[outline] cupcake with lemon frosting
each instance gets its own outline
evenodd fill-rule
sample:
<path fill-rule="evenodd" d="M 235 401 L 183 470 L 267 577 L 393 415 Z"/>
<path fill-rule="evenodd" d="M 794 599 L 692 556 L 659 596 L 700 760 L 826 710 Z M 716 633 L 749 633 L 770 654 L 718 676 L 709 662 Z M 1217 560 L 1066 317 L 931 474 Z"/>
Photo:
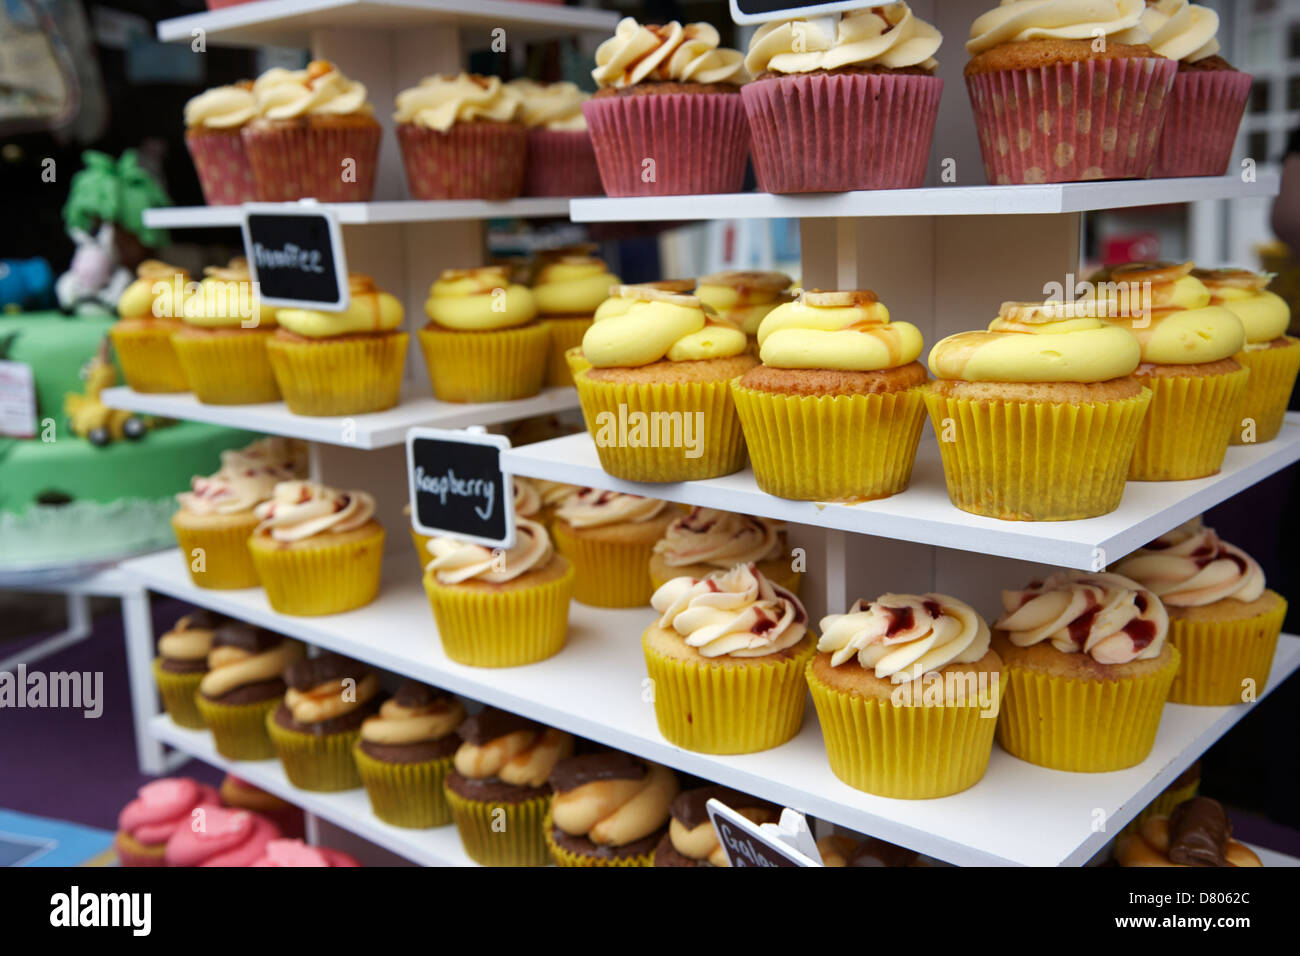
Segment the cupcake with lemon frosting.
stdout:
<path fill-rule="evenodd" d="M 186 302 L 192 290 L 188 271 L 158 260 L 146 260 L 137 267 L 137 278 L 126 287 L 117 303 L 118 319 L 108 332 L 126 383 L 135 391 L 150 393 L 186 392 L 188 383 L 171 341 L 173 334 L 181 329 Z"/>
<path fill-rule="evenodd" d="M 806 693 L 804 669 L 817 648 L 804 607 L 793 593 L 772 583 L 752 564 L 740 564 L 700 579 L 685 576 L 672 579 L 656 591 L 649 602 L 660 617 L 643 632 L 642 646 L 654 692 L 654 708 L 660 732 L 670 742 L 690 751 L 719 754 L 751 753 L 778 746 L 796 735 L 802 722 Z"/>
<path fill-rule="evenodd" d="M 516 79 L 506 84 L 521 100 L 519 117 L 527 129 L 527 163 L 524 177 L 523 196 L 589 196 L 602 194 L 600 174 L 582 106 L 591 96 L 571 82 L 540 83 L 530 79 Z"/>
<path fill-rule="evenodd" d="M 773 271 L 741 271 L 733 270 L 709 274 L 696 280 L 694 294 L 703 303 L 715 311 L 720 320 L 739 327 L 751 340 L 751 346 L 756 339 L 761 321 L 777 306 L 790 302 L 793 297 L 789 290 L 793 280 L 784 273 Z"/>
<path fill-rule="evenodd" d="M 927 379 L 925 368 L 917 359 L 923 346 L 920 331 L 908 322 L 892 322 L 885 306 L 870 291 L 804 292 L 798 300 L 772 309 L 759 326 L 758 341 L 762 363 L 730 384 L 759 488 L 773 495 L 804 500 L 870 500 L 896 494 L 907 487 L 924 418 L 923 387 Z"/>
<path fill-rule="evenodd" d="M 556 865 L 568 867 L 649 867 L 653 862 L 655 847 L 663 836 L 671 805 L 680 790 L 675 773 L 667 768 L 615 750 L 573 755 L 557 762 L 548 779 L 554 794 L 542 831 Z"/>
<path fill-rule="evenodd" d="M 791 193 L 922 187 L 944 81 L 934 76 L 942 34 L 915 15 L 905 2 L 889 6 L 847 11 L 835 22 L 820 18 L 774 21 L 761 25 L 752 36 L 744 67 L 756 79 L 741 89 L 753 140 L 754 165 L 760 191 Z"/>
<path fill-rule="evenodd" d="M 717 29 L 706 23 L 642 24 L 627 16 L 618 23 L 615 34 L 597 48 L 592 76 L 599 90 L 581 109 L 588 123 L 605 193 L 610 196 L 734 193 L 741 189 L 750 145 L 749 128 L 739 90 L 746 77 L 741 52 L 722 47 Z"/>
<path fill-rule="evenodd" d="M 591 326 L 596 309 L 608 298 L 610 289 L 621 284 L 621 279 L 610 271 L 604 261 L 596 257 L 571 255 L 551 258 L 539 267 L 532 288 L 541 324 L 550 335 L 546 385 L 573 385 L 573 377 L 564 355 L 569 349 L 580 345 L 587 329 Z"/>
<path fill-rule="evenodd" d="M 874 601 L 858 600 L 844 613 L 823 617 L 817 655 L 808 664 L 807 679 L 820 720 L 830 765 L 835 775 L 852 787 L 882 796 L 911 799 L 939 797 L 965 790 L 983 777 L 991 751 L 1002 686 L 1003 659 L 990 648 L 990 627 L 968 604 L 943 594 L 884 594 Z"/>
<path fill-rule="evenodd" d="M 498 77 L 464 74 L 427 76 L 416 86 L 397 94 L 394 117 L 410 192 L 414 199 L 510 199 L 522 193 L 528 133 L 519 119 L 521 101 L 517 92 Z"/>
<path fill-rule="evenodd" d="M 655 543 L 649 564 L 651 587 L 656 590 L 672 578 L 683 576 L 702 578 L 716 571 L 728 569 L 739 563 L 754 563 L 766 578 L 798 595 L 802 573 L 793 569 L 786 539 L 784 523 L 767 518 L 737 514 L 709 508 L 695 507 L 688 514 L 675 518 L 668 526 L 662 538 Z"/>
<path fill-rule="evenodd" d="M 608 297 L 601 302 L 593 315 L 593 322 L 612 317 L 626 314 L 636 301 L 634 298 L 627 298 L 622 295 L 622 285 L 608 288 Z M 639 286 L 665 293 L 677 295 L 691 293 L 697 283 L 691 279 L 670 279 L 638 283 Z M 578 372 L 591 367 L 591 363 L 584 357 L 580 343 L 565 350 L 564 359 L 575 381 Z"/>
<path fill-rule="evenodd" d="M 660 500 L 594 488 L 582 488 L 574 491 L 556 507 L 552 529 L 557 549 L 575 566 L 574 598 L 585 604 L 602 607 L 638 607 L 646 604 L 654 590 L 647 574 L 647 567 L 657 543 L 680 512 L 676 507 Z"/>
<path fill-rule="evenodd" d="M 988 330 L 958 333 L 942 340 L 929 351 L 929 366 L 935 377 L 923 395 L 939 443 L 948 491 L 953 504 L 964 511 L 1009 520 L 1065 520 L 1102 515 L 1117 508 L 1152 394 L 1134 377 L 1142 352 L 1135 335 L 1096 316 L 1097 308 L 1060 302 L 1016 303 L 1004 303 Z"/>
<path fill-rule="evenodd" d="M 505 267 L 491 266 L 464 270 L 445 270 L 432 285 L 424 309 L 430 321 L 418 334 L 435 396 L 443 401 L 462 402 L 504 401 L 530 397 L 540 392 L 546 375 L 551 332 L 536 321 L 538 304 L 531 289 L 511 281 Z"/>
<path fill-rule="evenodd" d="M 259 108 L 249 80 L 239 83 L 212 88 L 187 101 L 184 107 L 185 142 L 195 167 L 205 201 L 209 205 L 236 205 L 258 199 L 251 166 L 242 139 L 242 128 L 259 114 Z"/>
<path fill-rule="evenodd" d="M 1236 704 L 1255 697 L 1267 682 L 1287 607 L 1286 599 L 1268 588 L 1260 565 L 1241 549 L 1221 540 L 1213 529 L 1206 528 L 1198 517 L 1165 534 L 1118 563 L 1114 570 L 1158 594 L 1169 616 L 1168 641 L 1182 654 L 1182 666 L 1175 679 L 1168 699 L 1175 703 L 1217 706 Z"/>

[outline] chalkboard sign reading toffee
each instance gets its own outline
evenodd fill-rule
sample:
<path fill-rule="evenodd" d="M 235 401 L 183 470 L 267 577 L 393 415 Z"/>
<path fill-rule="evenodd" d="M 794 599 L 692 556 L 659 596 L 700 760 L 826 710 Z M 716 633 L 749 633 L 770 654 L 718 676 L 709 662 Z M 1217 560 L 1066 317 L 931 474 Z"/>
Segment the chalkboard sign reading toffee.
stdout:
<path fill-rule="evenodd" d="M 512 547 L 515 542 L 515 529 L 512 478 L 500 468 L 500 452 L 511 447 L 507 437 L 480 432 L 425 428 L 412 428 L 407 435 L 407 455 L 412 525 L 418 533 L 431 536 L 446 535 L 490 547 Z"/>
<path fill-rule="evenodd" d="M 272 306 L 309 308 L 327 311 L 342 311 L 349 306 L 348 273 L 337 218 L 331 211 L 305 205 L 279 204 L 248 204 L 244 206 L 243 230 L 244 246 L 252 278 L 257 283 L 261 301 Z"/>
<path fill-rule="evenodd" d="M 783 809 L 780 824 L 756 824 L 713 797 L 705 804 L 708 814 L 729 863 L 733 867 L 813 867 L 823 865 L 805 818 L 794 810 Z"/>
<path fill-rule="evenodd" d="M 821 16 L 875 6 L 890 6 L 901 0 L 801 0 L 733 0 L 729 2 L 733 21 L 739 24 L 749 24 L 780 20 Z"/>

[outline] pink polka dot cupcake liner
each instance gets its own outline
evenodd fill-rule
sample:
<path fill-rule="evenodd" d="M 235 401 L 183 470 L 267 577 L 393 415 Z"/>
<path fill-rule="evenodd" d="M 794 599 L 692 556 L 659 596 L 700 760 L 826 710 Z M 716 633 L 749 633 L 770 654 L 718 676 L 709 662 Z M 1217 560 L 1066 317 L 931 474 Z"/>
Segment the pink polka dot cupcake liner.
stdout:
<path fill-rule="evenodd" d="M 888 74 L 821 74 L 767 78 L 742 86 L 742 95 L 749 122 L 756 176 L 760 190 L 775 193 L 791 193 L 922 187 L 944 83 L 936 77 Z"/>
<path fill-rule="evenodd" d="M 209 205 L 235 205 L 257 199 L 257 194 L 251 166 L 239 130 L 218 133 L 204 132 L 186 134 L 186 143 L 196 170 L 205 201 Z"/>
<path fill-rule="evenodd" d="M 666 93 L 596 97 L 583 104 L 605 194 L 612 196 L 688 195 L 737 192 L 742 188 L 750 144 L 749 126 L 740 93 Z"/>
<path fill-rule="evenodd" d="M 378 125 L 314 125 L 308 122 L 261 125 L 257 123 L 244 127 L 242 135 L 256 186 L 257 200 L 267 202 L 290 201 L 311 197 L 323 202 L 369 201 L 373 195 L 382 127 Z"/>
<path fill-rule="evenodd" d="M 455 124 L 446 133 L 410 124 L 398 124 L 397 132 L 411 197 L 420 200 L 453 199 L 503 200 L 519 196 L 523 188 L 528 130 L 517 124 L 484 122 Z"/>
<path fill-rule="evenodd" d="M 1253 79 L 1250 74 L 1234 71 L 1178 72 L 1168 99 L 1168 108 L 1163 131 L 1159 140 L 1153 176 L 1160 177 L 1218 176 L 1227 173 L 1240 123 L 1246 107 Z"/>
<path fill-rule="evenodd" d="M 564 130 L 530 129 L 527 135 L 527 162 L 522 193 L 527 196 L 584 196 L 603 195 L 599 169 L 589 133 L 584 130 Z"/>
<path fill-rule="evenodd" d="M 1119 58 L 1055 64 L 1037 69 L 1006 70 L 966 77 L 988 181 L 992 184 L 1056 183 L 1094 180 L 1150 178 L 1178 63 L 1162 58 Z"/>

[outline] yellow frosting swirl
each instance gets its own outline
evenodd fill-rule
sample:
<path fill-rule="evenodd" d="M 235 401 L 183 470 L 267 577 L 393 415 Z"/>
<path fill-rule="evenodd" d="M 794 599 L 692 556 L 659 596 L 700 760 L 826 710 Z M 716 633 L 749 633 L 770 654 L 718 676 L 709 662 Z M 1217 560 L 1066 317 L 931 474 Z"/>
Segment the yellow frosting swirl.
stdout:
<path fill-rule="evenodd" d="M 441 326 L 459 331 L 482 331 L 516 327 L 527 323 L 537 316 L 537 307 L 534 295 L 527 287 L 511 282 L 504 267 L 491 266 L 465 270 L 446 270 L 432 285 L 424 310 L 432 321 Z"/>
<path fill-rule="evenodd" d="M 624 523 L 637 523 L 651 520 L 658 516 L 666 506 L 665 501 L 595 488 L 583 488 L 570 493 L 556 509 L 555 516 L 576 528 L 596 527 Z"/>
<path fill-rule="evenodd" d="M 669 806 L 679 791 L 675 774 L 665 767 L 647 762 L 645 776 L 640 779 L 606 779 L 594 780 L 566 791 L 557 791 L 551 801 L 552 823 L 567 834 L 586 837 L 595 844 L 607 846 L 622 846 L 651 835 L 669 819 Z"/>
<path fill-rule="evenodd" d="M 259 114 L 258 103 L 250 85 L 227 85 L 210 89 L 187 101 L 184 107 L 184 122 L 187 128 L 204 127 L 214 129 L 230 129 L 240 127 Z"/>
<path fill-rule="evenodd" d="M 1206 7 L 1183 0 L 1156 0 L 1148 3 L 1142 17 L 1142 25 L 1150 35 L 1149 45 L 1160 55 L 1171 59 L 1194 62 L 1219 53 L 1220 46 L 1217 40 L 1219 17 L 1216 12 Z"/>
<path fill-rule="evenodd" d="M 738 564 L 730 570 L 714 572 L 702 580 L 686 576 L 671 579 L 659 588 L 651 598 L 651 606 L 660 613 L 659 627 L 672 629 L 704 657 L 726 656 L 744 658 L 767 656 L 797 644 L 807 634 L 807 614 L 797 597 L 769 580 L 752 564 Z"/>
<path fill-rule="evenodd" d="M 350 278 L 350 299 L 348 308 L 341 312 L 330 312 L 302 309 L 279 309 L 275 316 L 279 325 L 299 335 L 310 338 L 325 338 L 348 334 L 394 331 L 401 325 L 405 311 L 400 301 L 390 294 L 377 290 L 371 278 L 352 274 Z"/>
<path fill-rule="evenodd" d="M 180 493 L 176 496 L 181 509 L 194 515 L 228 515 L 248 512 L 271 496 L 277 484 L 297 477 L 302 471 L 297 460 L 291 457 L 287 447 L 283 453 L 267 449 L 266 442 L 288 443 L 287 439 L 269 438 L 253 444 L 243 451 L 229 450 L 221 452 L 221 469 L 209 477 L 193 477 L 190 491 Z"/>
<path fill-rule="evenodd" d="M 1116 572 L 1132 579 L 1157 594 L 1167 607 L 1192 607 L 1203 606 L 1230 598 L 1243 602 L 1253 602 L 1265 592 L 1265 578 L 1261 566 L 1241 549 L 1221 540 L 1213 529 L 1206 528 L 1198 517 L 1161 536 L 1119 563 Z"/>
<path fill-rule="evenodd" d="M 254 82 L 253 91 L 260 112 L 265 118 L 275 120 L 291 119 L 309 115 L 336 115 L 369 114 L 373 111 L 367 100 L 367 90 L 363 84 L 348 79 L 330 63 L 323 61 L 313 61 L 306 69 L 293 71 L 277 67 L 267 71 Z"/>
<path fill-rule="evenodd" d="M 765 71 L 790 74 L 850 67 L 876 66 L 892 69 L 919 67 L 932 71 L 938 66 L 934 56 L 942 41 L 942 34 L 932 26 L 916 17 L 906 3 L 845 12 L 832 33 L 822 29 L 822 20 L 773 21 L 762 25 L 752 37 L 744 66 L 754 77 Z"/>
<path fill-rule="evenodd" d="M 532 290 L 540 315 L 591 315 L 608 296 L 610 288 L 621 283 L 619 277 L 611 273 L 602 259 L 584 256 L 569 256 L 548 262 L 538 271 Z"/>
<path fill-rule="evenodd" d="M 378 714 L 366 719 L 362 724 L 360 733 L 363 740 L 382 745 L 405 745 L 439 740 L 454 732 L 465 717 L 465 709 L 461 701 L 448 697 L 434 699 L 426 703 L 409 706 L 400 705 L 395 697 L 383 702 Z"/>
<path fill-rule="evenodd" d="M 718 313 L 720 319 L 738 327 L 749 336 L 756 336 L 761 322 L 772 309 L 791 300 L 791 294 L 787 291 L 793 280 L 784 273 L 768 271 L 726 271 L 698 278 L 694 293 L 701 301 Z"/>
<path fill-rule="evenodd" d="M 757 333 L 761 360 L 765 366 L 792 369 L 824 369 L 875 371 L 903 366 L 916 360 L 921 353 L 923 342 L 920 330 L 908 322 L 890 322 L 888 310 L 870 291 L 829 292 L 808 291 L 795 301 L 776 307 L 762 320 Z"/>
<path fill-rule="evenodd" d="M 519 577 L 528 571 L 542 569 L 549 563 L 554 552 L 549 536 L 544 526 L 525 517 L 516 517 L 516 544 L 510 549 L 494 549 L 444 536 L 434 537 L 428 543 L 427 547 L 432 559 L 426 567 L 441 585 L 449 585 L 475 580 L 491 583 L 503 583 Z"/>
<path fill-rule="evenodd" d="M 980 660 L 989 650 L 991 633 L 985 620 L 969 605 L 946 595 L 930 593 L 922 595 L 886 594 L 871 602 L 859 598 L 846 613 L 828 615 L 820 621 L 822 636 L 818 643 L 818 651 L 831 653 L 831 666 L 838 666 L 856 657 L 862 667 L 872 671 L 876 677 L 897 684 L 909 682 L 953 663 L 972 663 Z"/>
<path fill-rule="evenodd" d="M 1247 346 L 1266 344 L 1284 335 L 1289 325 L 1291 313 L 1287 300 L 1265 288 L 1273 276 L 1242 270 L 1196 270 L 1194 274 L 1209 289 L 1211 304 L 1228 309 L 1240 319 L 1245 330 Z"/>
<path fill-rule="evenodd" d="M 342 533 L 360 528 L 374 518 L 375 500 L 370 494 L 360 491 L 341 492 L 315 482 L 295 480 L 276 484 L 271 498 L 255 508 L 254 513 L 260 522 L 253 533 L 268 536 L 281 543 L 299 541 L 319 534 Z"/>
<path fill-rule="evenodd" d="M 966 50 L 972 56 L 1003 43 L 1040 39 L 1093 39 L 1099 32 L 1109 41 L 1127 44 L 1147 43 L 1150 35 L 1141 22 L 1146 6 L 1145 0 L 1001 0 L 1000 5 L 978 17 L 972 24 Z"/>
<path fill-rule="evenodd" d="M 672 294 L 645 286 L 621 286 L 618 296 L 629 301 L 626 310 L 620 313 L 601 315 L 599 309 L 594 323 L 585 333 L 582 346 L 584 357 L 595 367 L 630 367 L 647 365 L 662 360 L 681 361 L 731 357 L 745 353 L 748 339 L 740 329 L 722 322 L 695 296 Z"/>
<path fill-rule="evenodd" d="M 398 123 L 406 123 L 443 132 L 448 131 L 454 124 L 479 121 L 512 122 L 518 116 L 521 106 L 518 92 L 497 78 L 463 73 L 455 76 L 437 75 L 423 78 L 417 86 L 397 94 L 394 120 Z"/>
<path fill-rule="evenodd" d="M 508 89 L 514 92 L 521 102 L 519 117 L 527 127 L 561 131 L 582 131 L 588 129 L 581 105 L 591 97 L 575 84 L 570 82 L 540 83 L 530 79 L 515 79 L 506 84 Z"/>
<path fill-rule="evenodd" d="M 137 278 L 128 285 L 120 297 L 116 307 L 122 319 L 181 317 L 184 311 L 185 290 L 190 280 L 189 274 L 185 269 L 157 260 L 146 260 L 137 267 Z M 181 303 L 174 303 L 176 289 L 181 290 Z"/>
<path fill-rule="evenodd" d="M 706 23 L 692 23 L 685 26 L 675 20 L 665 25 L 642 25 L 630 16 L 620 21 L 613 36 L 598 47 L 595 58 L 597 64 L 591 75 L 600 87 L 627 87 L 643 81 L 694 82 L 704 84 L 741 82 L 743 78 L 743 56 L 739 51 L 719 47 L 720 36 L 715 28 Z"/>
<path fill-rule="evenodd" d="M 597 321 L 626 313 L 637 300 L 633 298 L 626 298 L 621 294 L 623 286 L 615 285 L 607 289 L 609 297 L 603 300 L 595 311 L 593 318 Z M 683 294 L 690 293 L 697 283 L 693 280 L 679 279 L 681 280 L 659 280 L 637 284 L 646 288 L 674 294 Z"/>
<path fill-rule="evenodd" d="M 277 325 L 278 309 L 261 302 L 257 287 L 252 284 L 246 260 L 237 257 L 226 267 L 209 266 L 205 270 L 205 278 L 199 283 L 195 294 L 186 299 L 183 319 L 188 325 L 211 328 L 234 327 L 264 327 Z"/>

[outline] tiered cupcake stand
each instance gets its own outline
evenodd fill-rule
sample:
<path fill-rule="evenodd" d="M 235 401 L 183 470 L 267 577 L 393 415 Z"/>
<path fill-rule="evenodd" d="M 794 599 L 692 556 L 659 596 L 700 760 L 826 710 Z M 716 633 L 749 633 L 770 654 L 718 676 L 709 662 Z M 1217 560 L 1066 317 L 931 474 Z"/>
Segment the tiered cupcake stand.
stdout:
<path fill-rule="evenodd" d="M 572 389 L 553 390 L 523 402 L 452 406 L 429 399 L 422 370 L 412 366 L 410 395 L 392 411 L 343 420 L 293 416 L 282 406 L 213 407 L 184 396 L 143 396 L 118 388 L 105 401 L 140 412 L 232 425 L 311 441 L 313 475 L 338 487 L 366 487 L 379 499 L 391 549 L 379 599 L 355 612 L 320 618 L 286 617 L 271 610 L 261 590 L 214 591 L 195 588 L 175 550 L 129 561 L 122 567 L 148 587 L 577 734 L 959 865 L 1081 865 L 1095 855 L 1130 819 L 1255 705 L 1223 708 L 1167 705 L 1153 753 L 1137 767 L 1106 774 L 1068 774 L 1021 762 L 995 747 L 985 779 L 961 794 L 926 802 L 885 799 L 851 789 L 833 777 L 811 707 L 797 738 L 778 748 L 752 755 L 719 757 L 683 751 L 665 742 L 656 727 L 639 641 L 649 609 L 607 610 L 572 604 L 568 647 L 551 660 L 520 668 L 487 671 L 454 664 L 442 651 L 400 514 L 407 497 L 402 442 L 409 426 L 481 426 L 577 406 Z M 384 288 L 404 290 L 410 328 L 420 324 L 426 286 L 440 268 L 478 265 L 482 217 L 568 214 L 575 222 L 790 217 L 802 220 L 803 278 L 809 288 L 873 288 L 896 316 L 917 323 L 929 343 L 951 332 L 985 325 L 1002 300 L 1042 298 L 1044 278 L 1066 283 L 1080 262 L 1083 212 L 1129 206 L 1271 196 L 1279 189 L 1276 175 L 1033 186 L 966 186 L 983 180 L 961 77 L 960 39 L 978 10 L 963 0 L 929 16 L 948 37 L 947 89 L 932 166 L 953 158 L 957 181 L 917 190 L 794 197 L 763 195 L 445 203 L 401 201 L 403 183 L 391 135 L 380 181 L 393 198 L 338 208 L 351 268 L 374 274 Z M 933 433 L 924 434 L 910 489 L 888 500 L 852 505 L 785 501 L 760 492 L 750 472 L 672 485 L 640 485 L 613 479 L 600 468 L 591 436 L 585 433 L 512 449 L 502 461 L 514 473 L 783 519 L 806 560 L 805 596 L 813 617 L 889 589 L 954 593 L 996 617 L 1000 587 L 1016 587 L 1048 567 L 1100 569 L 1157 536 L 1300 459 L 1300 417 L 1290 416 L 1279 437 L 1268 444 L 1232 447 L 1219 475 L 1190 482 L 1129 484 L 1119 510 L 1105 517 L 1064 523 L 1005 522 L 960 512 L 948 502 Z M 470 5 L 442 0 L 265 0 L 160 24 L 160 38 L 187 42 L 201 29 L 208 43 L 298 43 L 366 83 L 377 105 L 424 74 L 460 69 L 460 35 L 504 28 L 507 36 L 610 33 L 616 13 L 498 0 Z M 305 810 L 421 864 L 469 864 L 453 827 L 411 832 L 386 825 L 372 816 L 363 790 L 321 795 L 294 789 L 276 761 L 231 763 L 215 753 L 208 734 L 177 728 L 164 714 L 150 723 L 154 737 L 297 803 Z M 199 208 L 151 211 L 148 222 L 173 228 L 237 224 L 236 209 Z M 1300 667 L 1300 637 L 1282 636 L 1263 696 Z"/>

